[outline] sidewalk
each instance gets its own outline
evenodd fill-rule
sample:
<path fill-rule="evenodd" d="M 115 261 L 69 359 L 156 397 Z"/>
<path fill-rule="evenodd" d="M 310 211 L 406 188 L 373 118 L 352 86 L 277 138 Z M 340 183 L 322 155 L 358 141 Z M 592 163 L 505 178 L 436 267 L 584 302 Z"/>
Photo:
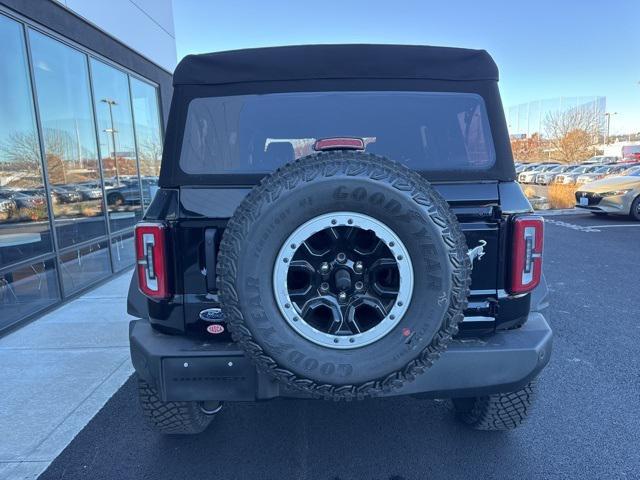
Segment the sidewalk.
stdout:
<path fill-rule="evenodd" d="M 66 446 L 128 378 L 134 372 L 129 359 L 128 340 L 128 322 L 131 318 L 126 313 L 126 296 L 131 275 L 129 271 L 22 328 L 0 339 L 0 479 L 36 478 Z"/>

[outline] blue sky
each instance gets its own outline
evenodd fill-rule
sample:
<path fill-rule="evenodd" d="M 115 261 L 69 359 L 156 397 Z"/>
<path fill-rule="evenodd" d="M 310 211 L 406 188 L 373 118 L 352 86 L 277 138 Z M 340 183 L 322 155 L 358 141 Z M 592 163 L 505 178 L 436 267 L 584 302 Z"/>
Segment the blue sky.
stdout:
<path fill-rule="evenodd" d="M 387 43 L 420 44 L 484 48 L 492 54 L 502 72 L 500 86 L 505 107 L 533 100 L 558 97 L 606 95 L 608 112 L 619 112 L 611 121 L 611 133 L 640 131 L 640 0 L 542 0 L 525 2 L 496 0 L 404 1 L 323 0 L 318 2 L 271 0 L 210 1 L 174 0 L 174 9 L 178 57 L 193 53 L 263 46 L 320 43 Z"/>

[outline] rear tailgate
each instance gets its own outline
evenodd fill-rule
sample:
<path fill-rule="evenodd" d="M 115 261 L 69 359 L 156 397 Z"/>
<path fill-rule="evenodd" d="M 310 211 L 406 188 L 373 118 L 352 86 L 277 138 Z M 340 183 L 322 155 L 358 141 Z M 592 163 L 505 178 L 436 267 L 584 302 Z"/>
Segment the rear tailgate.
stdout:
<path fill-rule="evenodd" d="M 180 191 L 180 217 L 176 248 L 180 264 L 178 270 L 183 272 L 182 282 L 185 308 L 185 323 L 188 330 L 204 331 L 205 325 L 199 318 L 199 313 L 205 309 L 219 306 L 215 286 L 215 276 L 211 270 L 211 265 L 215 265 L 215 254 L 227 220 L 251 188 L 184 188 Z M 499 288 L 503 282 L 499 278 L 502 264 L 500 260 L 501 226 L 503 222 L 500 216 L 498 182 L 481 183 L 460 183 L 434 184 L 435 188 L 449 203 L 459 220 L 469 248 L 473 248 L 486 241 L 484 257 L 474 262 L 469 306 L 462 330 L 476 333 L 489 333 L 495 329 L 495 315 Z"/>

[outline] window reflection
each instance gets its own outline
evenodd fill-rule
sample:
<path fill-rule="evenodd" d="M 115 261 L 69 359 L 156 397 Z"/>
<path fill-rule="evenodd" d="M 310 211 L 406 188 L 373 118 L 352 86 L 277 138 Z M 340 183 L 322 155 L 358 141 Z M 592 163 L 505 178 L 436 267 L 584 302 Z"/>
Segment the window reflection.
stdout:
<path fill-rule="evenodd" d="M 114 267 L 114 271 L 119 271 L 132 265 L 135 260 L 135 255 L 134 234 L 132 231 L 124 234 L 114 236 L 111 242 L 111 249 L 112 259 Z"/>
<path fill-rule="evenodd" d="M 34 109 L 31 93 L 28 67 L 22 29 L 20 24 L 0 15 L 0 43 L 2 50 L 0 57 L 0 237 L 0 268 L 51 251 L 52 246 L 41 165 L 40 147 L 36 129 Z"/>
<path fill-rule="evenodd" d="M 80 289 L 85 288 L 94 282 L 109 275 L 111 272 L 106 241 L 79 248 L 60 254 L 60 268 L 64 292 L 66 296 Z"/>
<path fill-rule="evenodd" d="M 126 74 L 97 60 L 91 59 L 91 65 L 94 99 L 98 128 L 98 132 L 107 206 L 112 232 L 133 226 L 141 217 L 141 208 L 140 187 L 136 157 L 133 124 L 129 92 L 128 79 Z"/>
<path fill-rule="evenodd" d="M 51 186 L 55 224 L 60 248 L 106 234 L 102 201 L 102 193 L 87 67 L 87 59 L 85 55 L 59 42 L 34 31 L 29 31 L 34 72 L 46 159 L 46 166 Z"/>
<path fill-rule="evenodd" d="M 131 77 L 131 93 L 135 125 L 135 131 L 137 143 L 142 187 L 143 203 L 145 207 L 150 203 L 157 188 L 162 152 L 162 144 L 160 124 L 160 115 L 156 88 L 151 85 Z"/>
<path fill-rule="evenodd" d="M 25 265 L 0 274 L 0 310 L 2 314 L 0 318 L 0 329 L 5 327 L 56 302 L 59 298 L 54 263 L 53 259 L 29 265 Z"/>

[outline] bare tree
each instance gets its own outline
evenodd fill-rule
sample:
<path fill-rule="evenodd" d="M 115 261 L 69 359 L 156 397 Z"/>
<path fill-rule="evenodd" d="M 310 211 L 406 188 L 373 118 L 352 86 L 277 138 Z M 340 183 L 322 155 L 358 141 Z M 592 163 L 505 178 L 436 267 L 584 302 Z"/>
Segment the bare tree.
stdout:
<path fill-rule="evenodd" d="M 546 116 L 544 124 L 548 141 L 548 146 L 551 152 L 551 156 L 557 160 L 568 163 L 576 162 L 587 158 L 592 152 L 592 145 L 596 143 L 602 127 L 601 122 L 602 112 L 592 108 L 576 107 L 569 110 L 550 112 Z"/>
<path fill-rule="evenodd" d="M 97 162 L 92 157 L 67 131 L 58 129 L 48 128 L 43 131 L 46 154 L 46 162 L 49 178 L 52 184 L 63 184 L 73 181 L 79 181 L 83 179 L 73 175 L 69 178 L 67 162 L 73 158 L 82 158 L 86 166 L 93 165 L 94 169 L 97 168 Z M 19 178 L 41 177 L 41 168 L 40 147 L 37 135 L 33 133 L 16 132 L 10 135 L 5 141 L 0 144 L 0 171 L 14 173 Z"/>
<path fill-rule="evenodd" d="M 0 146 L 0 157 L 3 161 L 0 163 L 0 167 L 4 170 L 8 169 L 12 171 L 16 169 L 27 170 L 35 170 L 40 168 L 40 149 L 38 139 L 35 133 L 13 132 Z"/>
<path fill-rule="evenodd" d="M 138 144 L 140 168 L 140 174 L 144 176 L 159 176 L 160 163 L 162 155 L 162 144 L 160 140 L 154 136 L 149 136 Z"/>
<path fill-rule="evenodd" d="M 544 152 L 545 143 L 538 133 L 535 133 L 526 138 L 515 138 L 511 139 L 511 145 L 514 158 L 520 161 L 539 161 L 545 157 Z"/>

